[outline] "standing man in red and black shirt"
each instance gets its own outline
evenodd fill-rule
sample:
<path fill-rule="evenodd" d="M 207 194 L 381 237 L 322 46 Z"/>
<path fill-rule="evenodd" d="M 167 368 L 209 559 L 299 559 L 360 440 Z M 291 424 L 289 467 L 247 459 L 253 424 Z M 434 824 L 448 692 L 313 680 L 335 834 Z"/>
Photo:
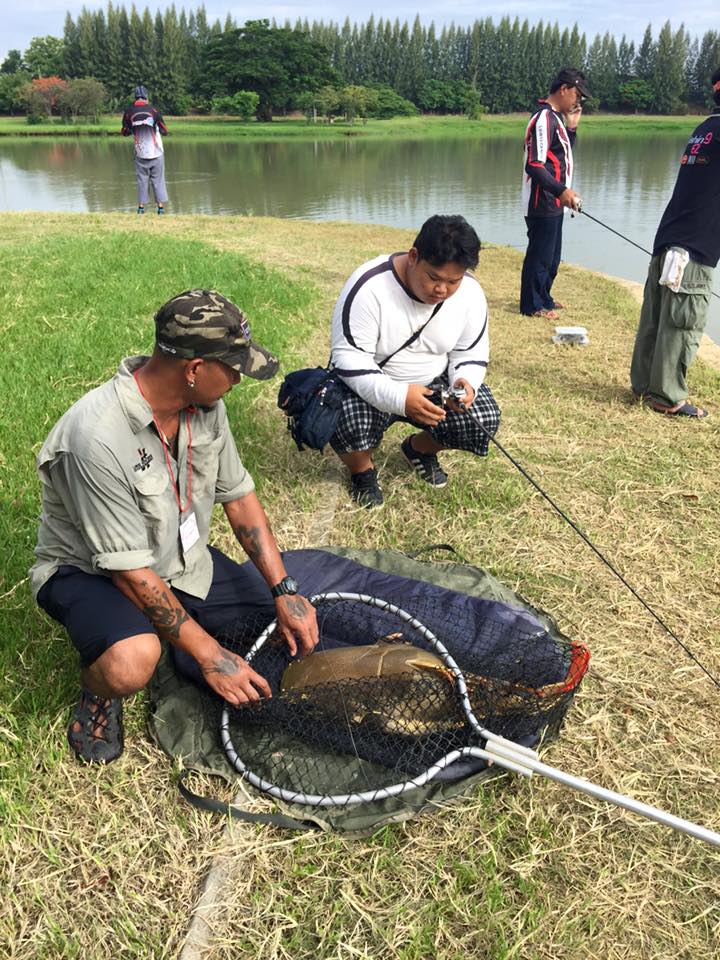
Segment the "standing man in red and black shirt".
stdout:
<path fill-rule="evenodd" d="M 704 408 L 688 402 L 687 373 L 699 347 L 708 316 L 714 271 L 720 258 L 720 67 L 711 78 L 715 109 L 692 133 L 679 160 L 680 165 L 672 196 L 664 212 L 655 237 L 631 365 L 631 385 L 636 398 L 643 399 L 655 412 L 678 417 L 703 418 L 708 414 Z"/>
<path fill-rule="evenodd" d="M 556 310 L 562 306 L 551 296 L 551 288 L 557 272 L 561 256 L 563 214 L 566 207 L 572 210 L 580 210 L 580 198 L 571 188 L 573 169 L 572 148 L 582 111 L 581 99 L 590 97 L 584 74 L 572 68 L 563 68 L 552 82 L 549 95 L 539 102 L 540 107 L 529 120 L 525 135 L 525 161 L 523 181 L 523 205 L 527 227 L 528 245 L 522 271 L 520 309 L 521 314 L 557 319 Z"/>
<path fill-rule="evenodd" d="M 138 193 L 138 214 L 144 214 L 149 197 L 149 186 L 152 185 L 157 205 L 157 213 L 161 215 L 165 213 L 165 204 L 168 198 L 164 172 L 164 149 L 162 136 L 168 134 L 168 130 L 158 109 L 149 103 L 147 89 L 143 86 L 136 86 L 135 91 L 135 102 L 127 108 L 123 116 L 121 132 L 123 136 L 133 136 L 134 144 L 136 177 Z"/>

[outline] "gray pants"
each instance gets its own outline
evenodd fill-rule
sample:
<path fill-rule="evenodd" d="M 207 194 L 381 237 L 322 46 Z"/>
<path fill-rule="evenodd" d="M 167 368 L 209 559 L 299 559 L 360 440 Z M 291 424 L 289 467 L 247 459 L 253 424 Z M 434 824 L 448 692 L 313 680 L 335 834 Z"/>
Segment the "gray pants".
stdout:
<path fill-rule="evenodd" d="M 162 153 L 159 157 L 152 159 L 135 158 L 136 177 L 138 194 L 138 205 L 144 206 L 147 202 L 149 197 L 149 184 L 152 184 L 155 199 L 157 204 L 164 204 L 168 198 L 164 175 L 164 157 Z"/>
<path fill-rule="evenodd" d="M 691 261 L 686 266 L 679 292 L 675 293 L 667 287 L 659 285 L 665 251 L 651 258 L 631 364 L 631 384 L 635 392 L 649 397 L 664 405 L 674 406 L 688 398 L 687 373 L 696 355 L 707 320 L 712 286 L 713 268 Z"/>

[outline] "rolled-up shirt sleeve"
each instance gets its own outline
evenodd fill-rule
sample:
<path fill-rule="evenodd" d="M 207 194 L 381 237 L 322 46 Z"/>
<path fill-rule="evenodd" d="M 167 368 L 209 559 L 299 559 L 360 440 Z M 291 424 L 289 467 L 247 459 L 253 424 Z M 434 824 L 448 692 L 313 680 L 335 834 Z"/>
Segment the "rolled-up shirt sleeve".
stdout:
<path fill-rule="evenodd" d="M 253 478 L 244 466 L 239 455 L 236 444 L 228 423 L 226 410 L 223 404 L 219 410 L 220 444 L 218 456 L 218 470 L 214 497 L 215 503 L 227 503 L 240 498 L 254 491 L 255 487 Z"/>
<path fill-rule="evenodd" d="M 155 560 L 147 535 L 146 525 L 131 486 L 110 453 L 104 460 L 99 457 L 87 458 L 66 452 L 50 466 L 53 486 L 62 499 L 70 520 L 86 546 L 94 570 L 119 571 L 151 567 Z"/>

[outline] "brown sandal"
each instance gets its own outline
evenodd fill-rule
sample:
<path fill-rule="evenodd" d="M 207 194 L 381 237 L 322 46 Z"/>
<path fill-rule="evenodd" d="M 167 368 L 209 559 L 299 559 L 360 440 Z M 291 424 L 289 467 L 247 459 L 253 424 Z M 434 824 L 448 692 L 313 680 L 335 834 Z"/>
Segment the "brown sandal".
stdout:
<path fill-rule="evenodd" d="M 110 763 L 122 754 L 124 746 L 122 699 L 105 699 L 97 696 L 87 690 L 83 689 L 67 731 L 67 736 L 70 746 L 78 758 L 87 763 Z"/>

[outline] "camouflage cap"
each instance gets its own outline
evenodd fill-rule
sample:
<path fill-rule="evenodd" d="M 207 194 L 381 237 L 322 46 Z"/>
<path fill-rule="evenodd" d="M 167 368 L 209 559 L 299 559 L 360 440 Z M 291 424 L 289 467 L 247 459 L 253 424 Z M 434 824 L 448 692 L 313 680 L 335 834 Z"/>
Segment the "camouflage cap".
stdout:
<path fill-rule="evenodd" d="M 278 359 L 251 339 L 250 328 L 245 315 L 232 301 L 213 290 L 192 289 L 175 296 L 161 307 L 155 315 L 156 341 L 158 348 L 168 355 L 183 359 L 203 358 L 217 360 L 254 379 L 263 380 L 271 378 L 277 372 L 279 365 Z"/>

